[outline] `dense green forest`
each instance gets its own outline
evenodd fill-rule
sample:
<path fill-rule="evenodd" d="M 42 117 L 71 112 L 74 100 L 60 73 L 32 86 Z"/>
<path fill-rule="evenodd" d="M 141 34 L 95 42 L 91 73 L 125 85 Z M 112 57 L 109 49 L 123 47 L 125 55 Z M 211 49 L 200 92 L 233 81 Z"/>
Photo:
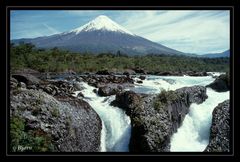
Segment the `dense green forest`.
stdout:
<path fill-rule="evenodd" d="M 68 70 L 72 70 L 79 73 L 86 72 L 95 72 L 99 70 L 107 69 L 110 70 L 123 71 L 126 69 L 142 68 L 148 71 L 153 72 L 176 71 L 224 71 L 222 72 L 229 71 L 229 66 L 230 58 L 199 58 L 183 56 L 152 55 L 140 56 L 132 56 L 122 55 L 119 51 L 115 54 L 107 53 L 98 54 L 82 53 L 76 53 L 58 49 L 59 48 L 48 49 L 50 50 L 40 49 L 36 48 L 33 44 L 21 44 L 17 46 L 11 43 L 10 50 L 10 65 L 11 71 L 17 70 L 25 68 L 29 68 L 37 70 L 41 72 L 63 72 Z"/>

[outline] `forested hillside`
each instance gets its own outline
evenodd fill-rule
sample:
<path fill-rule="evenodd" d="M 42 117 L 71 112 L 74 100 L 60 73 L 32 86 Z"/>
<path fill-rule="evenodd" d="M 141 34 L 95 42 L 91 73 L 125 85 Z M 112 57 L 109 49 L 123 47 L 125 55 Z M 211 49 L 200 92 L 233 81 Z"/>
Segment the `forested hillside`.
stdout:
<path fill-rule="evenodd" d="M 97 55 L 89 53 L 75 53 L 54 48 L 49 50 L 41 49 L 37 49 L 34 45 L 30 44 L 21 44 L 17 46 L 11 43 L 10 50 L 10 67 L 12 71 L 25 68 L 29 68 L 37 70 L 41 72 L 63 72 L 68 70 L 72 70 L 79 73 L 88 72 L 94 72 L 105 69 L 119 71 L 123 71 L 127 69 L 141 68 L 149 72 L 178 71 L 176 72 L 193 71 L 217 71 L 222 72 L 229 71 L 230 58 L 199 58 L 183 56 L 156 55 L 136 56 L 130 56 L 124 55 L 119 52 L 115 54 L 107 53 L 102 53 Z"/>

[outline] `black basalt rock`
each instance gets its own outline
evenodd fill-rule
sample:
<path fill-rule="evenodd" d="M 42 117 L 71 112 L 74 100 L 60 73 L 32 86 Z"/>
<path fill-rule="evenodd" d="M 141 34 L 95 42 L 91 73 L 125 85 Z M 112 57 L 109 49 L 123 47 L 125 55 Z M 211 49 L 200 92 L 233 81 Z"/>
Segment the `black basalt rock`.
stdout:
<path fill-rule="evenodd" d="M 13 93 L 10 97 L 10 120 L 19 119 L 24 120 L 23 129 L 20 130 L 15 126 L 10 127 L 11 131 L 17 131 L 22 134 L 28 134 L 31 132 L 38 133 L 39 139 L 43 140 L 47 144 L 44 146 L 37 146 L 40 147 L 48 147 L 52 146 L 50 150 L 45 151 L 60 152 L 100 152 L 100 141 L 102 125 L 100 117 L 98 115 L 88 103 L 81 99 L 73 97 L 65 96 L 58 96 L 54 97 L 44 92 L 38 90 L 28 89 L 20 89 L 17 93 Z M 29 146 L 33 147 L 31 142 L 24 141 L 26 143 L 19 143 L 23 146 Z M 11 146 L 15 147 L 14 146 L 14 141 L 18 140 L 14 135 L 10 138 L 13 139 Z M 46 136 L 49 142 L 45 141 Z M 33 139 L 36 137 L 32 136 L 31 138 Z"/>
<path fill-rule="evenodd" d="M 134 92 L 130 91 L 123 92 L 116 95 L 116 99 L 111 104 L 121 108 L 125 110 L 127 115 L 129 115 L 131 119 L 132 131 L 129 147 L 130 151 L 135 152 L 168 152 L 170 148 L 170 139 L 172 135 L 177 129 L 181 124 L 184 118 L 188 112 L 191 103 L 202 103 L 207 97 L 206 92 L 206 88 L 202 86 L 195 86 L 191 87 L 186 87 L 178 89 L 175 91 L 163 91 L 160 95 L 142 94 L 138 94 Z"/>
<path fill-rule="evenodd" d="M 214 82 L 209 84 L 209 85 L 206 86 L 209 87 L 218 92 L 222 92 L 229 91 L 230 89 L 230 81 L 229 74 L 224 74 L 220 75 L 220 76 L 216 78 Z"/>
<path fill-rule="evenodd" d="M 99 87 L 98 92 L 99 95 L 102 96 L 107 96 L 114 95 L 122 91 L 123 89 L 124 88 L 120 85 L 116 84 L 108 84 L 102 87 Z"/>
<path fill-rule="evenodd" d="M 213 116 L 212 120 L 212 124 L 210 130 L 210 136 L 209 143 L 205 150 L 203 151 L 208 152 L 230 152 L 231 148 L 230 147 L 230 102 L 231 101 L 227 100 L 218 105 L 218 106 L 214 108 L 212 115 Z"/>

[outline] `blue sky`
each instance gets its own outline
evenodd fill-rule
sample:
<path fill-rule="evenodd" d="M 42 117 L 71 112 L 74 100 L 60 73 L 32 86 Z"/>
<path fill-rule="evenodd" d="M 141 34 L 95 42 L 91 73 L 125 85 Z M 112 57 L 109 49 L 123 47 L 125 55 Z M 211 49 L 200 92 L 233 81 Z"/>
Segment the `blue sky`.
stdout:
<path fill-rule="evenodd" d="M 83 25 L 100 15 L 105 15 L 135 34 L 177 50 L 188 53 L 195 53 L 199 54 L 221 52 L 230 48 L 230 12 L 226 10 L 140 10 L 136 11 L 132 10 L 12 10 L 10 17 L 10 33 L 11 39 L 26 38 L 32 38 L 50 35 L 68 31 Z"/>

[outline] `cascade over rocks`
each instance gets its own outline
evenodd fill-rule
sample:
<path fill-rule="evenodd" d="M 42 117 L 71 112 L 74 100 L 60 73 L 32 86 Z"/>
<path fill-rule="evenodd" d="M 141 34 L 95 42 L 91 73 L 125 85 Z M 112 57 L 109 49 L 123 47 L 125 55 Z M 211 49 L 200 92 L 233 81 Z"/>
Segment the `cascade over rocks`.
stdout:
<path fill-rule="evenodd" d="M 116 99 L 111 104 L 124 109 L 131 119 L 132 129 L 132 133 L 129 148 L 130 146 L 130 151 L 137 152 L 162 152 L 169 151 L 170 147 L 170 138 L 177 129 L 181 124 L 185 116 L 188 112 L 191 103 L 195 103 L 199 104 L 203 102 L 207 97 L 206 92 L 206 88 L 202 86 L 195 86 L 191 87 L 186 87 L 178 89 L 175 91 L 162 92 L 161 94 L 157 95 L 138 94 L 134 92 L 130 91 L 123 92 L 116 95 Z"/>

